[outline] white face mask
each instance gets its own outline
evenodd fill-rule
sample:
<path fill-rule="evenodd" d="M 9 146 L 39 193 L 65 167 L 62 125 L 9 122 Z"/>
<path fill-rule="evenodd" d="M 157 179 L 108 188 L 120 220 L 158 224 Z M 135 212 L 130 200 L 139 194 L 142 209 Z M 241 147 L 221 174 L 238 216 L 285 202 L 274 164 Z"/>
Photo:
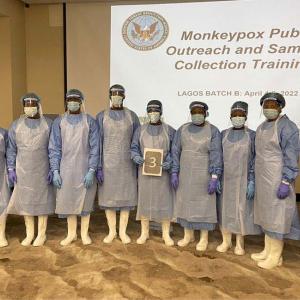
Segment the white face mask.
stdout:
<path fill-rule="evenodd" d="M 148 118 L 150 119 L 150 123 L 158 123 L 160 120 L 160 112 L 152 112 L 148 113 Z"/>
<path fill-rule="evenodd" d="M 279 113 L 277 109 L 263 109 L 263 113 L 264 115 L 268 120 L 272 120 L 277 118 L 279 114 Z"/>
<path fill-rule="evenodd" d="M 238 128 L 242 128 L 244 125 L 246 121 L 246 117 L 240 117 L 236 116 L 238 117 L 232 117 L 231 120 L 233 127 Z"/>
<path fill-rule="evenodd" d="M 193 114 L 192 116 L 191 114 L 192 123 L 196 125 L 200 125 L 204 123 L 205 119 L 205 116 L 202 114 Z"/>
<path fill-rule="evenodd" d="M 79 110 L 80 108 L 80 103 L 75 101 L 68 101 L 67 103 L 67 107 L 70 112 L 75 112 Z"/>
<path fill-rule="evenodd" d="M 111 99 L 113 107 L 121 107 L 123 103 L 123 96 L 115 95 L 117 96 L 111 96 Z"/>
<path fill-rule="evenodd" d="M 24 107 L 24 112 L 27 117 L 34 117 L 38 112 L 38 108 L 36 107 Z"/>

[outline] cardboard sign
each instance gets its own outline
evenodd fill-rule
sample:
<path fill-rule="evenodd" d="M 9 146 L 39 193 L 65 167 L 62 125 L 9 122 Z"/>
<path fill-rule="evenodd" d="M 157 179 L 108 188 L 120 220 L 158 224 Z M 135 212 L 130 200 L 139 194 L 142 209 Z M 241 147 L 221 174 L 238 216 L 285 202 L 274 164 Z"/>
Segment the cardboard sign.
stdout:
<path fill-rule="evenodd" d="M 143 165 L 143 175 L 152 176 L 162 176 L 162 170 L 163 154 L 163 150 L 161 149 L 157 149 L 145 148 L 144 151 L 144 159 L 145 161 Z"/>

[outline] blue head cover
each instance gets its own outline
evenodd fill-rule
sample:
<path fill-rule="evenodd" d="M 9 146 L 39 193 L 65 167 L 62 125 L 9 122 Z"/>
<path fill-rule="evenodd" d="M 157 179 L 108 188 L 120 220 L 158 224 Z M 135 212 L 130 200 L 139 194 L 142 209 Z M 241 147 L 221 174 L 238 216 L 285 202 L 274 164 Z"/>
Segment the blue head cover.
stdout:
<path fill-rule="evenodd" d="M 70 99 L 71 98 L 76 98 L 82 100 L 80 101 L 84 101 L 84 96 L 82 92 L 80 90 L 76 89 L 70 89 L 66 94 L 66 100 Z"/>
<path fill-rule="evenodd" d="M 248 114 L 248 104 L 246 102 L 240 101 L 236 101 L 231 107 L 231 112 L 237 110 L 241 110 L 245 112 L 247 116 Z"/>
<path fill-rule="evenodd" d="M 22 96 L 20 100 L 22 103 L 23 104 L 28 101 L 35 101 L 39 103 L 41 100 L 41 99 L 37 94 L 30 92 L 31 93 L 26 93 L 26 94 Z"/>
<path fill-rule="evenodd" d="M 124 99 L 125 97 L 125 89 L 122 85 L 118 84 L 114 84 L 116 85 L 112 85 L 109 90 L 109 97 L 111 97 L 113 92 L 117 92 L 122 95 L 123 95 Z"/>
<path fill-rule="evenodd" d="M 265 94 L 264 94 L 260 100 L 260 105 L 262 106 L 264 101 L 267 100 L 273 100 L 277 102 L 280 106 L 282 108 L 284 108 L 286 103 L 284 96 L 282 94 L 275 92 L 269 92 Z"/>
<path fill-rule="evenodd" d="M 190 110 L 190 112 L 193 108 L 198 107 L 204 108 L 204 109 L 207 113 L 208 109 L 208 105 L 206 103 L 198 101 L 194 101 L 190 104 L 189 108 Z"/>
<path fill-rule="evenodd" d="M 160 112 L 162 115 L 162 103 L 158 100 L 152 100 L 148 102 L 147 107 L 147 111 L 148 113 L 151 109 L 155 109 L 155 110 Z"/>

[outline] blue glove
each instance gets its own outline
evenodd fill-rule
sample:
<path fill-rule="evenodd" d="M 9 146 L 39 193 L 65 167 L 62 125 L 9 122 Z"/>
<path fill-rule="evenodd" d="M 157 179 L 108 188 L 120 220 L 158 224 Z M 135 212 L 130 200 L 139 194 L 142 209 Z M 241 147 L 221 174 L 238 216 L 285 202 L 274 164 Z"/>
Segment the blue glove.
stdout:
<path fill-rule="evenodd" d="M 171 176 L 171 184 L 175 191 L 176 189 L 177 191 L 177 189 L 179 185 L 179 177 L 177 173 L 172 173 Z"/>
<path fill-rule="evenodd" d="M 169 171 L 172 165 L 172 161 L 165 161 L 164 163 L 163 161 L 162 168 L 162 169 L 167 171 L 168 169 Z"/>
<path fill-rule="evenodd" d="M 209 182 L 207 192 L 208 190 L 208 194 L 212 194 L 216 192 L 217 191 L 218 179 L 216 178 L 211 178 Z"/>
<path fill-rule="evenodd" d="M 255 189 L 255 183 L 253 181 L 249 181 L 247 186 L 247 190 L 246 195 L 247 200 L 252 200 L 254 199 Z"/>
<path fill-rule="evenodd" d="M 97 172 L 96 177 L 100 185 L 101 184 L 104 182 L 104 175 L 103 170 L 102 168 L 98 168 Z"/>
<path fill-rule="evenodd" d="M 53 184 L 56 188 L 60 189 L 62 184 L 62 180 L 58 170 L 55 170 L 53 174 L 53 181 L 52 179 Z"/>
<path fill-rule="evenodd" d="M 95 172 L 94 170 L 90 169 L 86 175 L 84 179 L 84 184 L 86 189 L 88 189 L 92 186 L 94 182 Z"/>
<path fill-rule="evenodd" d="M 16 171 L 13 169 L 8 169 L 8 176 L 9 182 L 9 186 L 12 187 L 17 183 L 17 178 Z"/>
<path fill-rule="evenodd" d="M 53 174 L 51 170 L 49 170 L 47 177 L 47 182 L 49 186 L 52 182 L 53 180 Z"/>
<path fill-rule="evenodd" d="M 133 157 L 133 161 L 136 163 L 134 164 L 141 165 L 144 163 L 144 159 L 140 156 L 136 155 L 138 156 Z"/>
<path fill-rule="evenodd" d="M 289 196 L 290 189 L 289 185 L 282 182 L 281 183 L 278 189 L 277 193 L 277 197 L 280 199 L 284 199 Z"/>

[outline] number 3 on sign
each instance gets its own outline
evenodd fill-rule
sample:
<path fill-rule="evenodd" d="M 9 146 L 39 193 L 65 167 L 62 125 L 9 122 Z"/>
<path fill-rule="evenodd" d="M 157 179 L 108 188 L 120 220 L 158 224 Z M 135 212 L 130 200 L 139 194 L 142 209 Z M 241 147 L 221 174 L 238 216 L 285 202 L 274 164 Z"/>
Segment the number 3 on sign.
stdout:
<path fill-rule="evenodd" d="M 156 158 L 154 157 L 149 157 L 150 160 L 149 165 L 150 168 L 155 168 L 157 164 Z"/>
<path fill-rule="evenodd" d="M 148 176 L 162 176 L 162 169 L 163 153 L 163 149 L 159 149 L 145 148 L 144 151 L 144 159 L 145 161 L 143 165 L 143 173 L 141 174 Z"/>

